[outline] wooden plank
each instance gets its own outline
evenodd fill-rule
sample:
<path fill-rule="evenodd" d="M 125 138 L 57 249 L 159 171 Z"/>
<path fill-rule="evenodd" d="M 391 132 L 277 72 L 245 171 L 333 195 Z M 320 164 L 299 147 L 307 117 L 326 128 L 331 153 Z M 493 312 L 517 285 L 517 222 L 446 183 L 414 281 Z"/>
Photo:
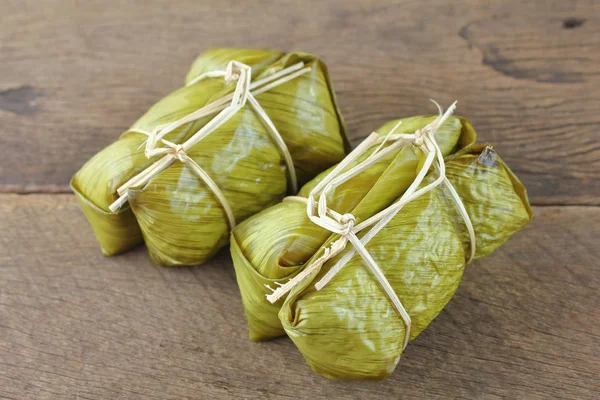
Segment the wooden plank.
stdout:
<path fill-rule="evenodd" d="M 83 398 L 88 399 L 151 399 L 298 398 L 302 399 L 423 398 L 592 399 L 600 390 L 600 297 L 600 253 L 597 240 L 600 235 L 600 207 L 536 207 L 534 222 L 493 255 L 469 266 L 456 296 L 430 327 L 408 347 L 393 378 L 380 382 L 333 382 L 320 377 L 310 370 L 291 341 L 286 338 L 259 344 L 248 342 L 245 320 L 231 262 L 225 250 L 210 264 L 194 268 L 164 269 L 151 264 L 143 248 L 115 258 L 102 258 L 84 218 L 71 195 L 0 195 L 0 391 L 0 398 L 31 399 Z"/>
<path fill-rule="evenodd" d="M 592 0 L 552 0 L 434 1 L 425 5 L 419 0 L 387 1 L 273 2 L 262 0 L 249 3 L 212 1 L 104 1 L 26 0 L 1 2 L 2 28 L 0 32 L 0 148 L 8 149 L 0 159 L 0 192 L 66 192 L 69 178 L 93 154 L 111 142 L 154 102 L 180 85 L 190 63 L 198 53 L 210 46 L 245 46 L 309 51 L 320 55 L 329 63 L 354 144 L 387 119 L 435 111 L 426 99 L 433 98 L 446 105 L 458 98 L 460 114 L 472 119 L 483 140 L 494 142 L 502 155 L 528 185 L 534 204 L 600 204 L 600 186 L 593 183 L 600 169 L 600 146 L 598 141 L 600 90 L 598 64 L 600 60 L 600 3 Z"/>

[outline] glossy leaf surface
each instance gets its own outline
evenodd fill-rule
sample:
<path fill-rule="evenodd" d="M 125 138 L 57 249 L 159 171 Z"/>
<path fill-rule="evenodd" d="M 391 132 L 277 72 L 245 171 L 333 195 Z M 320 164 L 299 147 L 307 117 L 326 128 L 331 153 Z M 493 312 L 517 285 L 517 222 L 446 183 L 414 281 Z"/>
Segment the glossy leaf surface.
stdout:
<path fill-rule="evenodd" d="M 157 126 L 177 120 L 233 91 L 236 83 L 227 83 L 221 78 L 208 78 L 178 89 L 158 102 L 115 142 L 94 156 L 72 179 L 71 185 L 95 232 L 104 254 L 111 255 L 125 251 L 144 240 L 155 263 L 167 266 L 203 263 L 228 242 L 230 228 L 221 205 L 210 189 L 193 171 L 181 162 L 176 161 L 145 185 L 128 190 L 129 203 L 116 213 L 110 212 L 108 206 L 118 198 L 116 189 L 160 158 L 147 159 L 144 153 L 145 135 L 132 131 L 136 129 L 151 131 Z M 251 65 L 253 79 L 259 79 L 301 61 L 312 68 L 309 72 L 259 95 L 257 99 L 284 139 L 291 155 L 301 184 L 342 159 L 348 146 L 343 123 L 325 65 L 312 55 L 304 53 L 283 53 L 275 51 L 232 49 L 212 49 L 204 53 L 194 62 L 186 79 L 186 84 L 204 72 L 224 69 L 232 59 Z M 280 200 L 289 193 L 289 175 L 280 150 L 250 106 L 246 105 L 237 114 L 186 153 L 204 169 L 220 188 L 231 207 L 237 223 Z M 212 115 L 182 126 L 166 135 L 165 139 L 175 143 L 182 143 L 212 119 Z"/>
<path fill-rule="evenodd" d="M 333 379 L 383 379 L 393 372 L 401 356 L 405 326 L 378 283 L 357 255 L 319 292 L 314 287 L 315 282 L 328 271 L 345 252 L 332 259 L 281 301 L 273 305 L 266 301 L 265 294 L 271 293 L 263 284 L 285 283 L 321 254 L 325 246 L 337 237 L 312 223 L 306 216 L 306 206 L 301 202 L 285 201 L 250 218 L 232 232 L 232 253 L 252 340 L 264 340 L 287 333 L 316 372 Z M 411 341 L 440 313 L 460 284 L 470 244 L 465 225 L 446 189 L 440 186 L 406 205 L 366 246 L 392 286 L 412 319 Z M 466 119 L 452 118 L 445 125 L 457 124 L 454 129 L 438 131 L 436 137 L 446 158 L 447 176 L 461 198 L 476 231 L 477 247 L 476 258 L 490 253 L 531 219 L 531 212 L 524 187 L 491 147 L 475 145 L 475 133 Z M 424 155 L 413 147 L 407 147 L 391 157 L 343 185 L 332 196 L 331 207 L 341 213 L 350 211 L 360 219 L 365 219 L 396 201 L 415 177 Z M 306 197 L 320 176 L 299 191 Z M 431 172 L 424 184 L 437 177 Z M 424 121 L 411 129 L 417 129 L 430 121 Z"/>

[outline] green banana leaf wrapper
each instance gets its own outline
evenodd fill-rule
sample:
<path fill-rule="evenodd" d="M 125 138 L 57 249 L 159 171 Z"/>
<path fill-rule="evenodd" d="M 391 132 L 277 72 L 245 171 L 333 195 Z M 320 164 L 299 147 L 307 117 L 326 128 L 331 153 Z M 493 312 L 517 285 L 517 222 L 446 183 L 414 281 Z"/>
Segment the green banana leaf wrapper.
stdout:
<path fill-rule="evenodd" d="M 118 199 L 117 189 L 122 185 L 158 160 L 161 156 L 147 159 L 144 152 L 147 136 L 132 129 L 141 129 L 149 132 L 159 125 L 175 121 L 232 92 L 236 82 L 227 83 L 221 78 L 209 78 L 177 89 L 154 105 L 117 140 L 90 159 L 72 178 L 71 187 L 94 231 L 104 255 L 116 255 L 145 241 L 153 262 L 166 266 L 201 264 L 228 243 L 230 227 L 221 204 L 207 185 L 184 163 L 176 161 L 145 185 L 131 188 L 127 192 L 128 202 L 116 212 L 111 212 L 108 206 Z M 260 79 L 300 62 L 312 68 L 309 72 L 260 94 L 256 98 L 283 138 L 293 160 L 299 184 L 304 183 L 343 158 L 349 148 L 344 125 L 325 64 L 314 56 L 306 53 L 284 53 L 276 51 L 236 49 L 211 49 L 199 56 L 192 65 L 185 82 L 191 82 L 203 73 L 224 69 L 232 59 L 252 67 L 252 81 Z M 267 207 L 277 203 L 290 192 L 289 175 L 281 151 L 253 109 L 248 104 L 224 124 L 187 151 L 187 155 L 205 170 L 224 194 L 238 223 Z M 163 138 L 176 144 L 184 142 L 215 116 L 211 115 L 181 126 Z"/>
<path fill-rule="evenodd" d="M 284 299 L 272 304 L 264 297 L 278 284 L 283 284 L 295 276 L 319 256 L 330 243 L 339 237 L 311 222 L 306 214 L 306 204 L 296 201 L 284 201 L 252 217 L 232 230 L 231 251 L 252 341 L 260 341 L 287 334 L 295 343 L 313 370 L 330 379 L 382 379 L 392 374 L 400 358 L 406 328 L 383 290 L 357 255 L 319 292 L 313 286 L 352 246 L 348 245 L 342 253 L 326 262 L 322 268 L 291 291 Z M 412 321 L 410 340 L 414 339 L 440 312 L 453 295 L 461 279 L 470 250 L 470 241 L 466 227 L 452 199 L 442 185 L 408 203 L 366 246 L 401 300 Z M 460 196 L 475 230 L 477 244 L 475 257 L 479 258 L 489 254 L 530 221 L 532 214 L 524 187 L 491 147 L 475 144 L 476 134 L 469 121 L 451 116 L 434 135 L 445 158 L 447 177 Z M 360 222 L 393 204 L 413 182 L 426 156 L 414 146 L 407 146 L 376 163 L 337 188 L 328 198 L 328 207 L 342 214 L 351 212 Z M 402 120 L 401 131 L 411 133 L 426 126 L 435 117 L 413 117 Z M 325 171 L 301 189 L 299 196 L 306 197 L 314 187 L 330 171 Z M 383 125 L 376 132 L 384 136 L 397 124 L 398 120 Z M 422 185 L 432 182 L 437 176 L 429 175 Z"/>

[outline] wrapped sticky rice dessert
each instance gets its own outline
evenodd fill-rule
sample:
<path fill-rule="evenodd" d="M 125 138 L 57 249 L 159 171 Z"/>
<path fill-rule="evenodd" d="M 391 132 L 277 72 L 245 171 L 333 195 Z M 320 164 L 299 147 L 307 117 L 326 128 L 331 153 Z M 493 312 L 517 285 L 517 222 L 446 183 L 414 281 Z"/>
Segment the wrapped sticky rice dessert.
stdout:
<path fill-rule="evenodd" d="M 532 215 L 524 187 L 491 147 L 475 144 L 476 134 L 468 121 L 451 115 L 453 108 L 438 117 L 412 117 L 387 123 L 370 136 L 338 166 L 324 172 L 303 187 L 299 194 L 250 218 L 233 230 L 231 251 L 252 340 L 264 340 L 287 333 L 316 372 L 333 379 L 383 379 L 393 372 L 408 341 L 414 339 L 439 313 L 455 292 L 467 262 L 489 254 L 529 221 Z"/>
<path fill-rule="evenodd" d="M 173 92 L 154 105 L 116 141 L 90 159 L 73 177 L 71 186 L 99 241 L 103 254 L 112 255 L 125 251 L 144 241 L 154 262 L 166 266 L 201 264 L 228 243 L 230 229 L 246 218 L 271 205 L 278 203 L 287 194 L 295 194 L 299 186 L 342 159 L 348 146 L 343 124 L 326 67 L 319 59 L 309 54 L 259 50 L 211 49 L 199 56 L 193 64 L 183 87 Z"/>

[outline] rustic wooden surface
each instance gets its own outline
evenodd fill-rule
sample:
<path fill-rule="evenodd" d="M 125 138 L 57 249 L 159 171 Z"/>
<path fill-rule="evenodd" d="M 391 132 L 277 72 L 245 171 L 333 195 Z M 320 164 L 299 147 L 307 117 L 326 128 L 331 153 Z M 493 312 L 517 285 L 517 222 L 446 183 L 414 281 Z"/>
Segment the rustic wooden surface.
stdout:
<path fill-rule="evenodd" d="M 394 376 L 383 382 L 331 382 L 312 373 L 291 341 L 284 339 L 258 344 L 248 342 L 246 325 L 233 270 L 226 250 L 208 265 L 195 268 L 165 269 L 151 264 L 143 248 L 119 257 L 103 258 L 98 252 L 95 240 L 71 195 L 0 195 L 0 214 L 4 228 L 0 234 L 0 317 L 0 397 L 35 399 L 76 398 L 115 399 L 315 398 L 319 396 L 344 399 L 383 398 L 455 398 L 592 399 L 600 388 L 600 308 L 600 251 L 597 240 L 600 235 L 600 210 L 596 207 L 536 207 L 536 221 L 493 255 L 469 266 L 456 296 L 431 326 L 408 347 Z"/>
<path fill-rule="evenodd" d="M 372 398 L 593 399 L 600 394 L 600 200 L 600 3 L 596 1 L 375 1 L 245 2 L 201 1 L 45 1 L 4 0 L 0 2 L 0 342 L 0 399 L 83 399 Z M 168 270 L 152 266 L 143 248 L 113 259 L 100 256 L 92 232 L 68 191 L 68 179 L 88 158 L 112 140 L 154 102 L 181 84 L 188 66 L 198 53 L 210 46 L 261 47 L 314 52 L 328 62 L 354 144 L 384 121 L 406 115 L 432 112 L 428 97 L 446 104 L 457 98 L 461 114 L 471 119 L 483 140 L 491 141 L 528 187 L 535 210 L 534 222 L 493 255 L 469 267 L 457 295 L 434 323 L 408 348 L 396 373 L 385 382 L 330 382 L 311 372 L 289 339 L 254 345 L 249 342 L 232 266 L 226 250 L 206 266 Z"/>

